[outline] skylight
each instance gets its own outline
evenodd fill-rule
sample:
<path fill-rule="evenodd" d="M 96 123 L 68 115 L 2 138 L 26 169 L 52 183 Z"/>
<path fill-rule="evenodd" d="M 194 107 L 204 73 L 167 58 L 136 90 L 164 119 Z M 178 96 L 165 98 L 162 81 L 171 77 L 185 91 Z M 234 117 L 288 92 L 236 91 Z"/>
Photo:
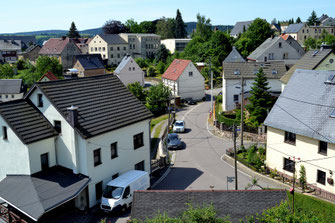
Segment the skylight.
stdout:
<path fill-rule="evenodd" d="M 335 109 L 334 109 L 331 114 L 330 116 L 331 118 L 335 118 Z"/>

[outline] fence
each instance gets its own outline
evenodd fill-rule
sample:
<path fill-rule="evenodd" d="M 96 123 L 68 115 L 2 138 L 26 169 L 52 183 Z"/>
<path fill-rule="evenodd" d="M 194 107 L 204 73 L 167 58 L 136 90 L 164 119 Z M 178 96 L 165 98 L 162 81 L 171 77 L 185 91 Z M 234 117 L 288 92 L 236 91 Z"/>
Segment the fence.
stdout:
<path fill-rule="evenodd" d="M 9 208 L 4 206 L 5 205 L 0 205 L 0 220 L 2 220 L 7 223 L 28 223 L 25 220 L 21 219 L 21 217 L 11 211 L 9 211 Z"/>

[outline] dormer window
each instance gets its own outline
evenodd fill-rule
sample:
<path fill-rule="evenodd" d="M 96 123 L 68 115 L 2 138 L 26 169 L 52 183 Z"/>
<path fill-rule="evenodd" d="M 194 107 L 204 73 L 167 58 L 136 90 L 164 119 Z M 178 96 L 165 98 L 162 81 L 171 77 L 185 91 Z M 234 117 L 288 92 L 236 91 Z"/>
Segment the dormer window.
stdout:
<path fill-rule="evenodd" d="M 5 127 L 4 125 L 2 128 L 2 134 L 3 140 L 8 140 L 7 129 L 6 125 Z"/>
<path fill-rule="evenodd" d="M 41 94 L 37 94 L 38 98 L 38 107 L 43 107 L 43 95 Z"/>
<path fill-rule="evenodd" d="M 234 72 L 234 75 L 240 75 L 240 72 L 237 68 Z"/>
<path fill-rule="evenodd" d="M 279 48 L 282 48 L 282 44 L 283 43 L 279 42 Z"/>

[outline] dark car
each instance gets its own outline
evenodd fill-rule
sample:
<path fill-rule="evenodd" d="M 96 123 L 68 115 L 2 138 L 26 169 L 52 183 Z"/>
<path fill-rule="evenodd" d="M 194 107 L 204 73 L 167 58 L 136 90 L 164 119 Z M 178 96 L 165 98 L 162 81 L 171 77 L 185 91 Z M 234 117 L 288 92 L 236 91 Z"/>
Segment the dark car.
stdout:
<path fill-rule="evenodd" d="M 177 149 L 181 148 L 181 141 L 176 133 L 171 133 L 169 134 L 168 135 L 167 143 L 168 149 Z"/>
<path fill-rule="evenodd" d="M 194 105 L 197 103 L 192 99 L 194 98 L 185 98 L 185 102 L 189 105 Z"/>

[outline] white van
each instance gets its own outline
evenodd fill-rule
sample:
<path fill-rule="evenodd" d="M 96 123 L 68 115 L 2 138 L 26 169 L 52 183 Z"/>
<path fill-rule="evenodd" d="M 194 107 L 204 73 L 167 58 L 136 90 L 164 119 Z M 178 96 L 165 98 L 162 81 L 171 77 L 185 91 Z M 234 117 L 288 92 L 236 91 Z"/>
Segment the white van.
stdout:
<path fill-rule="evenodd" d="M 150 180 L 149 175 L 146 171 L 132 170 L 121 175 L 108 183 L 104 191 L 102 196 L 100 208 L 104 211 L 118 211 L 125 212 L 126 209 L 131 206 L 133 198 L 133 192 L 136 190 L 147 190 L 150 186 Z"/>

